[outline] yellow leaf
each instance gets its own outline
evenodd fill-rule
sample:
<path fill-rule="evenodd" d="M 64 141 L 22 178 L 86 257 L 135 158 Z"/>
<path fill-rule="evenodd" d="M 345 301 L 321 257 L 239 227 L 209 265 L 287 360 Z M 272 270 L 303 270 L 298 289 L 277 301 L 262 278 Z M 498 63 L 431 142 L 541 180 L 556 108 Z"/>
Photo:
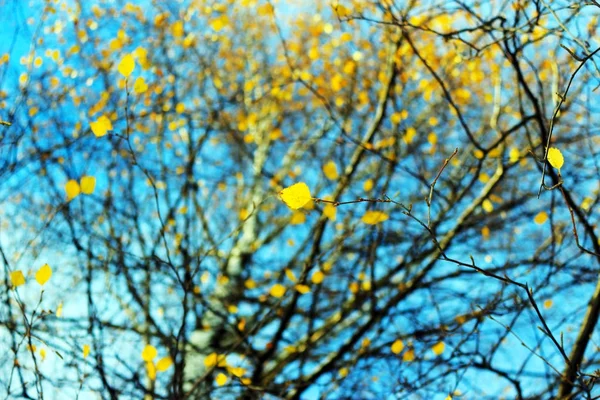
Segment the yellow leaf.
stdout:
<path fill-rule="evenodd" d="M 157 349 L 153 346 L 149 344 L 147 345 L 146 345 L 141 354 L 141 358 L 145 361 L 147 362 L 151 362 L 157 355 Z"/>
<path fill-rule="evenodd" d="M 101 116 L 95 121 L 90 124 L 92 131 L 96 137 L 101 137 L 107 134 L 107 132 L 113 129 L 112 124 L 109 118 L 104 115 L 102 116 Z"/>
<path fill-rule="evenodd" d="M 494 207 L 491 201 L 487 199 L 485 199 L 482 203 L 482 207 L 487 213 L 491 213 L 493 211 Z"/>
<path fill-rule="evenodd" d="M 549 299 L 548 299 L 544 301 L 543 306 L 546 309 L 548 309 L 552 307 L 553 305 L 553 300 Z"/>
<path fill-rule="evenodd" d="M 413 349 L 410 349 L 404 353 L 403 358 L 402 358 L 404 362 L 409 362 L 414 361 L 415 357 L 415 354 Z"/>
<path fill-rule="evenodd" d="M 301 284 L 297 284 L 296 286 L 295 284 L 295 288 L 299 293 L 303 294 L 307 294 L 306 293 L 310 292 L 310 290 L 309 286 Z"/>
<path fill-rule="evenodd" d="M 349 372 L 348 368 L 345 368 L 345 367 L 338 370 L 338 375 L 342 378 L 346 377 L 347 376 Z"/>
<path fill-rule="evenodd" d="M 80 193 L 80 187 L 77 181 L 75 180 L 69 180 L 65 185 L 65 189 L 67 196 L 67 200 L 71 200 L 78 196 Z"/>
<path fill-rule="evenodd" d="M 91 176 L 82 176 L 80 180 L 80 188 L 82 193 L 87 194 L 92 194 L 94 191 L 96 182 L 95 177 Z"/>
<path fill-rule="evenodd" d="M 331 221 L 336 221 L 337 209 L 333 204 L 328 204 L 327 203 L 323 210 L 323 214 Z"/>
<path fill-rule="evenodd" d="M 215 381 L 219 387 L 225 385 L 228 379 L 226 375 L 222 373 L 220 373 L 216 376 Z"/>
<path fill-rule="evenodd" d="M 484 240 L 488 240 L 490 236 L 490 228 L 488 226 L 484 226 L 481 230 L 481 234 L 482 234 Z"/>
<path fill-rule="evenodd" d="M 446 400 L 452 400 L 452 396 L 448 395 L 445 399 Z"/>
<path fill-rule="evenodd" d="M 551 166 L 555 168 L 560 170 L 564 163 L 564 159 L 562 153 L 557 148 L 551 147 L 548 151 L 547 159 Z"/>
<path fill-rule="evenodd" d="M 25 284 L 25 278 L 21 270 L 17 270 L 10 273 L 10 279 L 13 286 L 16 287 L 21 286 L 21 285 Z"/>
<path fill-rule="evenodd" d="M 372 179 L 368 179 L 364 182 L 363 186 L 363 190 L 366 192 L 368 192 L 373 189 L 374 184 Z"/>
<path fill-rule="evenodd" d="M 143 77 L 139 77 L 135 80 L 133 88 L 135 93 L 137 94 L 141 94 L 146 92 L 148 88 L 148 86 L 145 81 Z"/>
<path fill-rule="evenodd" d="M 280 298 L 285 294 L 286 290 L 286 289 L 283 285 L 279 284 L 276 284 L 271 287 L 270 292 L 271 296 L 278 298 Z"/>
<path fill-rule="evenodd" d="M 294 273 L 289 269 L 285 269 L 285 273 L 287 278 L 293 282 L 296 282 L 297 280 L 297 279 Z"/>
<path fill-rule="evenodd" d="M 41 348 L 39 352 L 40 354 L 40 358 L 41 356 L 42 361 L 44 361 L 46 357 L 46 352 L 44 348 Z"/>
<path fill-rule="evenodd" d="M 295 211 L 293 214 L 291 219 L 290 220 L 290 224 L 295 225 L 302 224 L 306 221 L 306 217 L 304 213 L 299 211 Z"/>
<path fill-rule="evenodd" d="M 152 361 L 148 362 L 146 362 L 146 366 L 147 374 L 148 378 L 153 381 L 156 379 L 156 367 Z"/>
<path fill-rule="evenodd" d="M 121 60 L 118 65 L 118 72 L 122 74 L 125 78 L 128 78 L 132 73 L 135 67 L 135 62 L 134 57 L 130 54 L 126 54 Z"/>
<path fill-rule="evenodd" d="M 166 356 L 166 357 L 161 358 L 156 365 L 156 369 L 161 372 L 163 372 L 170 368 L 173 363 L 173 362 L 170 356 Z"/>
<path fill-rule="evenodd" d="M 339 175 L 338 174 L 337 165 L 332 161 L 328 161 L 323 167 L 323 171 L 328 180 L 333 180 L 337 179 Z"/>
<path fill-rule="evenodd" d="M 322 271 L 318 270 L 314 272 L 311 279 L 314 284 L 319 284 L 323 281 L 324 277 L 324 273 Z"/>
<path fill-rule="evenodd" d="M 510 149 L 509 156 L 510 162 L 514 163 L 518 161 L 520 157 L 520 154 L 518 149 L 514 147 Z"/>
<path fill-rule="evenodd" d="M 402 340 L 398 339 L 399 340 L 394 341 L 392 345 L 391 346 L 391 350 L 394 354 L 398 354 L 401 353 L 404 348 L 404 344 Z"/>
<path fill-rule="evenodd" d="M 304 206 L 311 200 L 311 196 L 310 191 L 307 185 L 304 182 L 300 182 L 282 190 L 279 194 L 283 202 L 289 207 L 293 209 L 298 209 Z"/>
<path fill-rule="evenodd" d="M 40 285 L 44 285 L 50 278 L 52 274 L 52 270 L 50 266 L 48 264 L 44 264 L 37 272 L 35 277 L 37 281 Z"/>
<path fill-rule="evenodd" d="M 540 211 L 534 218 L 534 222 L 539 225 L 540 225 L 546 222 L 548 218 L 548 214 L 544 211 Z"/>
<path fill-rule="evenodd" d="M 433 353 L 436 355 L 440 355 L 444 352 L 445 348 L 445 343 L 443 342 L 437 342 L 439 343 L 435 344 L 432 348 Z"/>
<path fill-rule="evenodd" d="M 216 353 L 211 353 L 205 357 L 204 362 L 205 367 L 210 368 L 216 365 L 217 363 L 217 357 L 218 357 Z"/>
<path fill-rule="evenodd" d="M 86 345 L 83 345 L 83 357 L 86 359 L 90 352 L 90 346 L 88 344 L 84 344 Z"/>
<path fill-rule="evenodd" d="M 374 225 L 384 221 L 388 220 L 389 216 L 385 213 L 380 211 L 368 211 L 363 215 L 362 219 L 362 222 L 369 225 Z"/>

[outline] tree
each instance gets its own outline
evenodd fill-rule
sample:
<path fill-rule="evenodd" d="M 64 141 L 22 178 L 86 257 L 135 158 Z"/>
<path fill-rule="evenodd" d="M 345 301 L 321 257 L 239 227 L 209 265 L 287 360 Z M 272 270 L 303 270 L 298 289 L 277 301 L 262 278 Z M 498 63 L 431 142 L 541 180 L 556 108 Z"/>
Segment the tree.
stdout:
<path fill-rule="evenodd" d="M 95 394 L 103 398 L 461 398 L 592 398 L 598 395 L 594 338 L 600 307 L 597 266 L 600 249 L 596 226 L 598 159 L 593 125 L 595 118 L 597 3 L 499 1 L 491 2 L 316 1 L 309 3 L 234 0 L 213 2 L 50 2 L 27 11 L 19 1 L 5 5 L 17 21 L 0 51 L 1 144 L 13 154 L 4 165 L 1 253 L 4 269 L 2 335 L 7 339 L 1 381 L 5 398 L 71 398 Z"/>

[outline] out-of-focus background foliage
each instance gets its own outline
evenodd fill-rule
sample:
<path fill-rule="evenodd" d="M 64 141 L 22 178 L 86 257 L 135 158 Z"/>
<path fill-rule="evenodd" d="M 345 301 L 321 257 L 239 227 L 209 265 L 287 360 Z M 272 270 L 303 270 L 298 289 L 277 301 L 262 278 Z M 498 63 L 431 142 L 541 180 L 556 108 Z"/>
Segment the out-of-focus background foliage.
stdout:
<path fill-rule="evenodd" d="M 0 299 L 0 396 L 4 398 L 71 399 L 336 398 L 377 399 L 592 398 L 597 395 L 599 290 L 598 281 L 598 107 L 598 3 L 554 0 L 436 1 L 398 0 L 32 1 L 0 0 L 0 255 L 3 281 Z M 281 201 L 280 190 L 304 181 L 314 199 L 295 211 Z M 546 161 L 548 147 L 559 149 L 565 162 L 559 170 Z"/>

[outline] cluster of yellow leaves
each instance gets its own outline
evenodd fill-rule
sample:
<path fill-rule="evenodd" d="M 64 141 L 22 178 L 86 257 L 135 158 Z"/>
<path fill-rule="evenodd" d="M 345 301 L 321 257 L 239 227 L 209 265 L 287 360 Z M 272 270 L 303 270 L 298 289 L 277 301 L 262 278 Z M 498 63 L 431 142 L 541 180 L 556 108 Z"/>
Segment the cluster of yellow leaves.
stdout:
<path fill-rule="evenodd" d="M 36 281 L 42 286 L 49 280 L 52 275 L 52 269 L 48 264 L 44 264 L 43 266 L 39 268 L 35 276 Z M 25 276 L 21 270 L 16 270 L 12 272 L 11 271 L 10 276 L 11 283 L 14 288 L 25 284 L 26 282 Z"/>
<path fill-rule="evenodd" d="M 93 176 L 83 176 L 78 184 L 77 180 L 70 179 L 65 185 L 65 190 L 67 197 L 68 202 L 76 197 L 81 193 L 90 195 L 94 192 L 96 181 Z"/>
<path fill-rule="evenodd" d="M 147 344 L 142 351 L 141 356 L 142 360 L 146 363 L 146 369 L 149 379 L 154 380 L 156 379 L 156 372 L 163 372 L 170 368 L 173 362 L 170 356 L 166 356 L 162 358 L 155 364 L 154 360 L 158 355 L 158 351 L 153 345 Z"/>

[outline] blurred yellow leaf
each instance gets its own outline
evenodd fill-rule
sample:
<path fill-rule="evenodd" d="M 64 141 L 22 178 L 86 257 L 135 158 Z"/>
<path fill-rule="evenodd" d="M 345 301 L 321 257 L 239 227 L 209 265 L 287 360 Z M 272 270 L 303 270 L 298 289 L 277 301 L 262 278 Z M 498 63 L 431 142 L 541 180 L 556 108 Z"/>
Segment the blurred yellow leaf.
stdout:
<path fill-rule="evenodd" d="M 324 277 L 324 273 L 322 271 L 318 270 L 314 272 L 311 279 L 314 284 L 319 284 L 323 281 Z"/>
<path fill-rule="evenodd" d="M 84 344 L 86 345 L 83 345 L 83 350 L 82 348 L 83 353 L 83 357 L 86 359 L 90 352 L 90 346 L 88 344 Z"/>
<path fill-rule="evenodd" d="M 65 189 L 67 196 L 67 200 L 71 200 L 79 195 L 81 191 L 79 186 L 78 181 L 70 179 L 65 185 Z"/>
<path fill-rule="evenodd" d="M 283 202 L 289 207 L 293 209 L 298 209 L 302 207 L 306 204 L 311 200 L 311 196 L 310 191 L 307 185 L 303 182 L 300 182 L 282 190 L 279 194 Z"/>
<path fill-rule="evenodd" d="M 544 211 L 540 211 L 534 218 L 534 222 L 539 225 L 540 225 L 546 222 L 548 218 L 548 214 Z"/>
<path fill-rule="evenodd" d="M 301 284 L 297 284 L 296 286 L 295 284 L 295 288 L 299 293 L 303 294 L 307 294 L 306 293 L 310 292 L 310 290 L 309 286 Z"/>
<path fill-rule="evenodd" d="M 414 361 L 415 357 L 415 354 L 413 349 L 410 349 L 404 353 L 403 358 L 402 358 L 404 362 L 409 362 Z"/>
<path fill-rule="evenodd" d="M 17 270 L 10 273 L 10 279 L 13 286 L 16 287 L 20 286 L 24 284 L 25 284 L 25 278 L 21 270 Z"/>
<path fill-rule="evenodd" d="M 398 339 L 396 341 L 395 340 L 391 346 L 391 349 L 392 353 L 397 354 L 401 353 L 404 348 L 404 344 L 402 340 Z"/>
<path fill-rule="evenodd" d="M 35 276 L 36 281 L 41 285 L 44 285 L 50 278 L 52 274 L 52 270 L 50 266 L 48 264 L 44 264 L 37 272 Z"/>
<path fill-rule="evenodd" d="M 439 343 L 435 344 L 432 348 L 433 353 L 436 355 L 440 355 L 444 352 L 445 348 L 445 343 L 443 342 L 437 342 Z"/>
<path fill-rule="evenodd" d="M 139 77 L 135 80 L 133 88 L 135 93 L 137 94 L 141 94 L 146 92 L 148 88 L 148 86 L 145 81 L 143 77 Z"/>
<path fill-rule="evenodd" d="M 553 305 L 553 300 L 549 299 L 548 299 L 544 301 L 543 306 L 546 309 L 548 309 L 552 307 Z"/>
<path fill-rule="evenodd" d="M 373 189 L 374 184 L 372 179 L 368 179 L 364 182 L 363 186 L 363 190 L 366 192 L 368 192 Z"/>
<path fill-rule="evenodd" d="M 380 211 L 368 211 L 363 215 L 362 220 L 365 224 L 374 225 L 384 221 L 388 220 L 389 216 L 385 213 Z"/>
<path fill-rule="evenodd" d="M 562 153 L 557 148 L 551 147 L 548 151 L 547 159 L 551 166 L 555 168 L 560 170 L 564 163 L 564 159 Z"/>
<path fill-rule="evenodd" d="M 302 224 L 306 221 L 306 217 L 304 213 L 299 211 L 295 211 L 293 214 L 291 219 L 290 220 L 290 224 L 295 225 Z"/>
<path fill-rule="evenodd" d="M 333 204 L 327 203 L 329 204 L 326 204 L 323 210 L 323 214 L 331 221 L 336 221 L 337 209 Z"/>
<path fill-rule="evenodd" d="M 163 372 L 170 368 L 173 363 L 173 362 L 170 356 L 167 356 L 162 358 L 158 361 L 156 365 L 156 369 L 161 372 Z"/>
<path fill-rule="evenodd" d="M 153 381 L 156 379 L 156 367 L 152 361 L 148 361 L 150 362 L 146 362 L 146 366 L 147 374 L 148 378 Z"/>
<path fill-rule="evenodd" d="M 285 294 L 286 290 L 286 289 L 283 285 L 279 284 L 276 284 L 271 287 L 270 292 L 271 296 L 275 297 L 276 298 L 280 298 Z"/>
<path fill-rule="evenodd" d="M 323 167 L 323 171 L 328 180 L 333 180 L 337 179 L 339 175 L 338 174 L 337 165 L 332 161 L 328 161 Z"/>
<path fill-rule="evenodd" d="M 87 194 L 92 194 L 94 191 L 96 182 L 95 177 L 91 176 L 82 176 L 80 180 L 80 188 L 82 193 Z"/>
<path fill-rule="evenodd" d="M 142 359 L 147 362 L 151 362 L 157 355 L 157 349 L 153 346 L 149 344 L 147 345 L 146 345 L 141 354 Z"/>
<path fill-rule="evenodd" d="M 90 124 L 92 131 L 96 137 L 101 137 L 107 134 L 107 132 L 113 129 L 112 124 L 109 118 L 104 115 L 101 116 L 95 121 Z"/>
<path fill-rule="evenodd" d="M 493 204 L 490 200 L 486 199 L 482 202 L 482 207 L 487 213 L 491 213 L 492 212 L 494 208 Z"/>
<path fill-rule="evenodd" d="M 225 385 L 228 379 L 226 375 L 222 373 L 220 373 L 216 376 L 215 381 L 219 387 Z"/>
<path fill-rule="evenodd" d="M 118 65 L 118 72 L 122 74 L 125 78 L 128 78 L 132 73 L 135 67 L 135 62 L 134 57 L 130 54 L 126 54 L 121 60 Z"/>

